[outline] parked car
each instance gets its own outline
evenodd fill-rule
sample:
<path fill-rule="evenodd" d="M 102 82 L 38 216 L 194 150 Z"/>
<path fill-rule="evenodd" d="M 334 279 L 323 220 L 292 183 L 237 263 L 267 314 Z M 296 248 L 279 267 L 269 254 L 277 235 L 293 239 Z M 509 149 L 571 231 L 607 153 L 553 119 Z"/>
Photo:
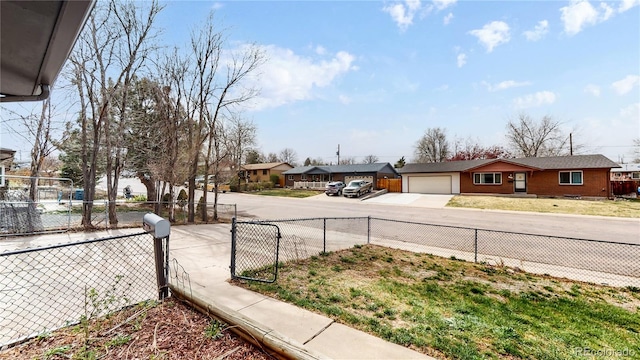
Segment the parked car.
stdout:
<path fill-rule="evenodd" d="M 343 195 L 346 197 L 359 197 L 363 194 L 368 193 L 372 191 L 372 183 L 364 180 L 354 180 L 349 182 L 349 183 L 343 190 Z"/>
<path fill-rule="evenodd" d="M 328 182 L 326 185 L 325 189 L 325 193 L 327 196 L 332 195 L 342 196 L 342 191 L 345 187 L 347 185 L 341 181 L 336 181 L 332 182 Z"/>
<path fill-rule="evenodd" d="M 230 191 L 230 185 L 228 184 L 218 184 L 218 192 L 227 193 L 225 192 Z M 208 185 L 207 183 L 207 191 L 212 192 L 214 191 L 214 185 L 213 183 L 209 183 Z"/>

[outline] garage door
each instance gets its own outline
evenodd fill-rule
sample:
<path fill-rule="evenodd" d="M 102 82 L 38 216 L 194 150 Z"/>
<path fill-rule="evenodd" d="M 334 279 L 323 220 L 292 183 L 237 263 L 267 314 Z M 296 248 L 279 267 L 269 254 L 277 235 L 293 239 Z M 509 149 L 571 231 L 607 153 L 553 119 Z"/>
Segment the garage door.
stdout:
<path fill-rule="evenodd" d="M 344 177 L 344 181 L 347 185 L 350 181 L 355 180 L 365 180 L 369 182 L 373 182 L 373 176 L 346 176 Z M 375 184 L 374 185 L 375 187 Z"/>
<path fill-rule="evenodd" d="M 452 194 L 451 183 L 452 183 L 451 176 L 439 176 L 419 177 L 413 176 L 415 177 L 409 177 L 408 182 L 409 187 L 408 192 L 413 193 L 438 194 Z"/>

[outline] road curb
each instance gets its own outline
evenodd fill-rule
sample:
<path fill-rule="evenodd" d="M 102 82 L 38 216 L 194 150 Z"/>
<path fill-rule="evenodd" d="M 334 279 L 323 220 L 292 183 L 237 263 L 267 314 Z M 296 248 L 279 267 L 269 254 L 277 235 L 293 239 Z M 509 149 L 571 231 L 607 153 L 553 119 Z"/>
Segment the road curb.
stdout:
<path fill-rule="evenodd" d="M 170 285 L 170 289 L 173 296 L 189 304 L 202 313 L 206 315 L 212 316 L 230 325 L 230 330 L 249 342 L 261 348 L 270 350 L 269 354 L 279 359 L 322 360 L 331 358 L 326 356 L 305 348 L 304 345 L 270 328 L 247 317 L 240 313 L 212 300 L 207 300 L 190 290 L 189 293 L 178 287 Z"/>

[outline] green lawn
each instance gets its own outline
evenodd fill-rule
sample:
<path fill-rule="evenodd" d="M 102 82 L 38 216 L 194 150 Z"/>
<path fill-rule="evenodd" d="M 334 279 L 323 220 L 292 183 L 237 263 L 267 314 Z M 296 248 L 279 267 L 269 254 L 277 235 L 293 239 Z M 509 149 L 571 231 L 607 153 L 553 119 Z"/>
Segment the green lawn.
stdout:
<path fill-rule="evenodd" d="M 263 190 L 255 192 L 251 192 L 250 194 L 257 194 L 255 195 L 269 196 L 290 197 L 297 198 L 304 198 L 314 196 L 323 193 L 322 191 L 310 190 L 305 190 L 283 189 L 269 189 L 267 190 Z"/>
<path fill-rule="evenodd" d="M 581 359 L 586 358 L 575 349 L 610 351 L 626 351 L 633 354 L 632 358 L 640 358 L 640 288 L 613 288 L 523 273 L 510 269 L 367 245 L 282 265 L 276 284 L 242 283 L 248 288 L 328 316 L 339 322 L 438 358 L 457 359 Z"/>
<path fill-rule="evenodd" d="M 595 201 L 570 199 L 528 198 L 499 197 L 495 196 L 456 196 L 451 199 L 447 205 L 449 207 L 454 207 L 484 209 L 539 212 L 546 213 L 557 213 L 583 215 L 593 215 L 617 217 L 640 218 L 640 200 L 599 200 Z"/>

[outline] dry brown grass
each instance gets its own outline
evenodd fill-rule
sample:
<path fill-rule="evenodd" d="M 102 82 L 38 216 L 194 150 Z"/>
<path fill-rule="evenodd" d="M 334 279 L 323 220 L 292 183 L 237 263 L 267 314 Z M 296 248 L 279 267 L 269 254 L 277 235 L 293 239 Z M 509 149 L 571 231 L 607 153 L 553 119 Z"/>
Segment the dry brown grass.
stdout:
<path fill-rule="evenodd" d="M 633 218 L 640 218 L 640 200 L 593 200 L 571 199 L 537 198 L 518 198 L 491 196 L 454 196 L 446 206 L 453 207 L 498 210 L 521 211 L 548 213 L 553 213 L 618 217 Z"/>

